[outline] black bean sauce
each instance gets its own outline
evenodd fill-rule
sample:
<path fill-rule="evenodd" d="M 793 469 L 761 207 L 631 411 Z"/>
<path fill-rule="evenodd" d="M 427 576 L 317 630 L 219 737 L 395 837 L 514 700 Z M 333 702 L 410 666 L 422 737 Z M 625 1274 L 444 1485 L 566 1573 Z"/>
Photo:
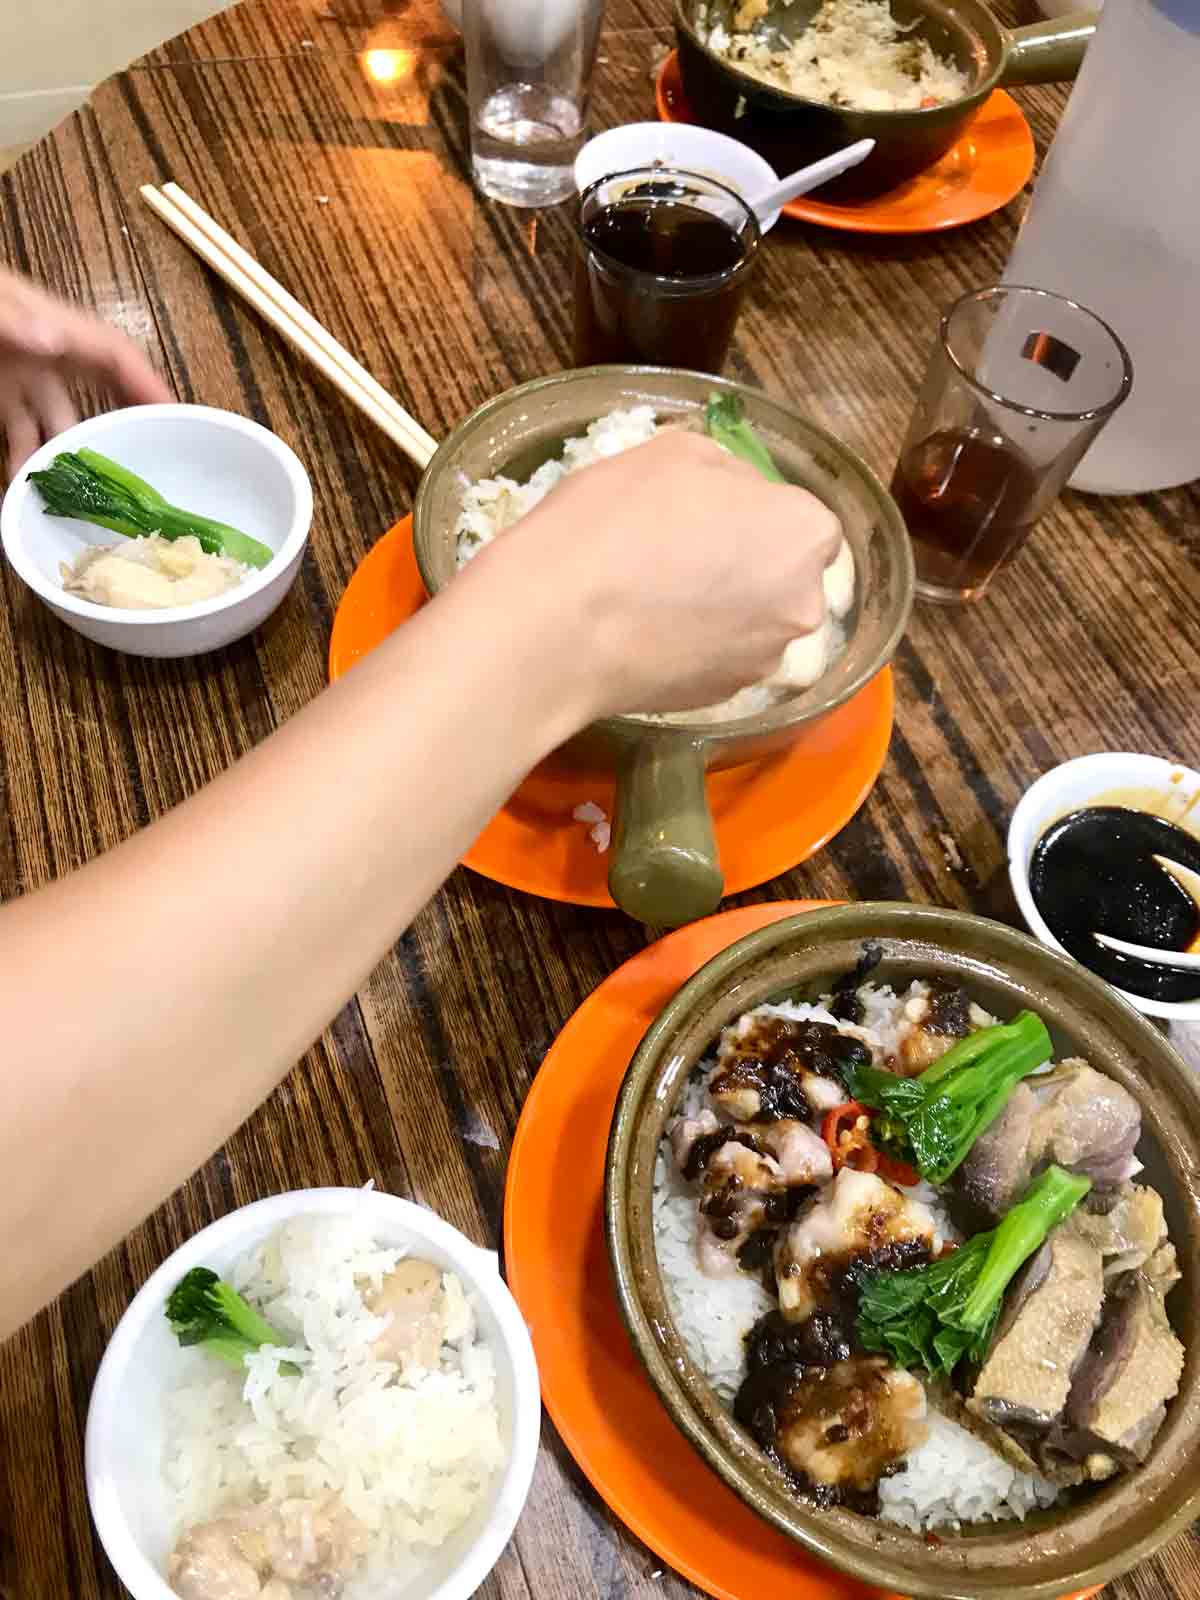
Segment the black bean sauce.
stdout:
<path fill-rule="evenodd" d="M 1200 910 L 1190 895 L 1152 859 L 1157 854 L 1200 872 L 1200 839 L 1160 817 L 1124 806 L 1097 806 L 1080 809 L 1054 823 L 1040 838 L 1031 858 L 1029 880 L 1034 903 L 1056 939 L 1082 964 L 1116 986 L 1137 995 L 1170 1002 L 1200 998 L 1200 976 L 1128 957 L 1097 944 L 1092 934 L 1099 931 L 1126 941 L 1185 952 L 1200 938 Z"/>

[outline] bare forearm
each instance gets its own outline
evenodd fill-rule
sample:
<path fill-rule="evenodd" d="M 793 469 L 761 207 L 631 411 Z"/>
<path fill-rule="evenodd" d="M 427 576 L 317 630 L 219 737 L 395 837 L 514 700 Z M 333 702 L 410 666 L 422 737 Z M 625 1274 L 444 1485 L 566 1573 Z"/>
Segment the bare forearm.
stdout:
<path fill-rule="evenodd" d="M 5 1115 L 0 1130 L 0 1238 L 0 1337 L 21 1321 L 126 1232 L 247 1116 L 351 995 L 527 770 L 587 715 L 561 674 L 563 657 L 552 641 L 507 629 L 513 612 L 503 584 L 467 580 L 225 777 L 156 825 L 82 873 L 0 914 L 0 1003 L 10 1028 Z"/>

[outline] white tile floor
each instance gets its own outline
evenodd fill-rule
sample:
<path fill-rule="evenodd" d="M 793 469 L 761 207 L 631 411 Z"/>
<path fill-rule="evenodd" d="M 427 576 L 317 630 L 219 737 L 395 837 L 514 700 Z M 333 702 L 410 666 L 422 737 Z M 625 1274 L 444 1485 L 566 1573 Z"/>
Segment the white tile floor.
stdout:
<path fill-rule="evenodd" d="M 6 2 L 0 5 L 0 171 L 28 144 L 36 141 L 84 102 L 92 87 L 139 55 L 235 2 L 231 0 L 57 0 L 34 7 Z"/>

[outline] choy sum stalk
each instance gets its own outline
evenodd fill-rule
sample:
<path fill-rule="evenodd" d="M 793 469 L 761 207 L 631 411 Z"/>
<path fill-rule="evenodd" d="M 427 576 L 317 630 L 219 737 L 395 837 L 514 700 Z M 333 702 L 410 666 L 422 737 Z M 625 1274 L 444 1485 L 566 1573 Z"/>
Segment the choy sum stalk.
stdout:
<path fill-rule="evenodd" d="M 1023 1264 L 1039 1249 L 1053 1228 L 1069 1215 L 1091 1188 L 1090 1180 L 1053 1165 L 1040 1175 L 994 1230 L 975 1235 L 961 1247 L 925 1267 L 894 1272 L 877 1271 L 867 1275 L 860 1290 L 857 1331 L 865 1349 L 884 1354 L 902 1367 L 950 1375 L 961 1361 L 982 1362 L 990 1346 L 1007 1287 Z"/>
<path fill-rule="evenodd" d="M 275 554 L 268 546 L 228 525 L 172 505 L 158 491 L 124 467 L 97 452 L 87 449 L 59 454 L 48 468 L 29 473 L 50 515 L 76 518 L 132 538 L 156 534 L 170 540 L 193 535 L 208 554 L 228 557 L 251 568 L 264 568 Z"/>

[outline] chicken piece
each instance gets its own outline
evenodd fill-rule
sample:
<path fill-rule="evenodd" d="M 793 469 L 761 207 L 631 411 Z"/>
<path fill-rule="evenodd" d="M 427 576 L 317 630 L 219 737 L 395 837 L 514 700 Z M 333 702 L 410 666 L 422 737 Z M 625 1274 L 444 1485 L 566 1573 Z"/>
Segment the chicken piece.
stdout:
<path fill-rule="evenodd" d="M 1104 1291 L 1101 1251 L 1085 1235 L 1075 1229 L 1074 1217 L 1057 1227 L 1010 1287 L 1002 1318 L 976 1382 L 968 1408 L 989 1421 L 1022 1434 L 1051 1428 L 1063 1412 L 1075 1373 L 1083 1361 L 1100 1317 Z"/>
<path fill-rule="evenodd" d="M 1133 1152 L 1140 1134 L 1141 1114 L 1137 1101 L 1123 1087 L 1080 1060 L 1071 1060 L 1044 1074 L 1023 1080 L 1014 1090 L 1001 1116 L 975 1143 L 954 1179 L 957 1189 L 981 1215 L 998 1219 L 1019 1199 L 1033 1177 L 1051 1162 L 1091 1178 L 1099 1197 L 1128 1181 L 1141 1168 Z"/>
<path fill-rule="evenodd" d="M 779 1007 L 763 1006 L 745 1014 L 723 1031 L 718 1047 L 718 1067 L 708 1082 L 709 1093 L 719 1112 L 737 1122 L 767 1122 L 779 1119 L 806 1121 L 815 1113 L 834 1108 L 848 1098 L 843 1079 L 851 1066 L 870 1063 L 870 1051 L 861 1042 L 828 1023 L 808 1019 L 796 1020 Z"/>
<path fill-rule="evenodd" d="M 670 1126 L 668 1131 L 677 1168 L 685 1177 L 694 1178 L 707 1160 L 708 1142 L 721 1130 L 722 1125 L 712 1111 L 705 1109 L 695 1118 L 677 1118 Z M 698 1147 L 698 1141 L 705 1141 Z"/>
<path fill-rule="evenodd" d="M 1070 1390 L 1063 1429 L 1054 1443 L 1066 1454 L 1091 1466 L 1093 1476 L 1102 1459 L 1111 1462 L 1113 1471 L 1145 1460 L 1165 1415 L 1167 1402 L 1176 1395 L 1186 1355 L 1166 1316 L 1164 1293 L 1146 1272 L 1129 1273 L 1108 1297 L 1100 1327 Z"/>
<path fill-rule="evenodd" d="M 436 1371 L 439 1366 L 441 1349 L 448 1325 L 448 1311 L 441 1270 L 429 1262 L 406 1257 L 389 1273 L 384 1276 L 378 1290 L 364 1297 L 368 1309 L 378 1316 L 390 1316 L 390 1321 L 373 1345 L 373 1354 L 377 1360 L 396 1362 L 404 1372 L 413 1369 Z"/>
<path fill-rule="evenodd" d="M 899 1045 L 898 1066 L 904 1076 L 917 1076 L 980 1024 L 972 1022 L 970 1001 L 965 989 L 936 978 L 930 983 L 928 994 L 911 997 L 904 1005 L 904 1017 L 912 1024 Z"/>
<path fill-rule="evenodd" d="M 896 1189 L 877 1176 L 844 1167 L 810 1204 L 806 1211 L 781 1234 L 774 1254 L 780 1307 L 788 1321 L 802 1321 L 825 1303 L 841 1295 L 848 1265 L 863 1258 L 874 1258 L 886 1252 L 889 1266 L 916 1265 L 929 1258 L 937 1236 L 936 1220 L 924 1205 Z"/>
<path fill-rule="evenodd" d="M 832 1155 L 826 1143 L 807 1124 L 792 1120 L 782 1120 L 761 1126 L 759 1138 L 781 1167 L 785 1183 L 791 1188 L 806 1185 L 817 1185 L 827 1182 L 833 1175 Z"/>
<path fill-rule="evenodd" d="M 712 1153 L 705 1167 L 700 1207 L 701 1225 L 697 1237 L 697 1256 L 702 1271 L 713 1277 L 731 1276 L 739 1270 L 738 1253 L 756 1230 L 766 1225 L 779 1225 L 787 1214 L 787 1189 L 782 1170 L 774 1158 L 731 1138 Z"/>
<path fill-rule="evenodd" d="M 366 1554 L 366 1529 L 335 1497 L 322 1502 L 297 1499 L 235 1511 L 193 1528 L 182 1536 L 168 1563 L 168 1576 L 180 1600 L 292 1600 L 292 1582 L 306 1585 L 335 1600 Z"/>
<path fill-rule="evenodd" d="M 195 1527 L 182 1536 L 168 1563 L 168 1579 L 179 1600 L 259 1600 L 262 1590 L 258 1568 L 240 1553 L 232 1519 L 220 1519 Z"/>
<path fill-rule="evenodd" d="M 846 1498 L 853 1504 L 872 1494 L 880 1478 L 927 1437 L 925 1389 L 919 1380 L 906 1372 L 891 1369 L 881 1357 L 857 1357 L 823 1367 L 805 1367 L 791 1362 L 761 1367 L 748 1374 L 735 1399 L 735 1415 L 761 1445 L 829 1505 Z"/>
<path fill-rule="evenodd" d="M 1094 1244 L 1102 1256 L 1105 1280 L 1144 1266 L 1157 1254 L 1168 1237 L 1161 1198 L 1155 1190 L 1143 1186 L 1127 1185 L 1117 1194 L 1107 1209 L 1100 1211 L 1090 1210 L 1086 1201 L 1073 1214 L 1071 1220 L 1074 1228 Z M 1171 1257 L 1171 1268 L 1174 1269 L 1174 1250 L 1167 1244 Z"/>

